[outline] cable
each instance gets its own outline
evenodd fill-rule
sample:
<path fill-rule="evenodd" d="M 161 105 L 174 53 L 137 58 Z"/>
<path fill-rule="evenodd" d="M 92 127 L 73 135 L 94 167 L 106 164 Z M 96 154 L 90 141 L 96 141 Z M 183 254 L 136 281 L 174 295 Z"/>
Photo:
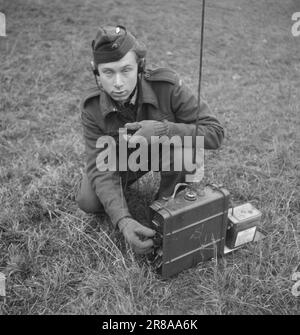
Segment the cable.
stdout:
<path fill-rule="evenodd" d="M 98 85 L 98 87 L 101 92 L 101 88 L 98 82 L 97 77 L 94 73 L 94 75 L 95 80 L 97 87 Z"/>

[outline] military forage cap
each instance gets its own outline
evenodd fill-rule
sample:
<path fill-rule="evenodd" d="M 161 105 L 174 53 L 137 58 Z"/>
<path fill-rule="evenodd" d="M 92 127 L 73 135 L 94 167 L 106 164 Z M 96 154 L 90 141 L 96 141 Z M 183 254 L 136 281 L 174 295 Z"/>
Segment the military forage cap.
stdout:
<path fill-rule="evenodd" d="M 94 59 L 95 64 L 105 63 L 117 61 L 121 59 L 136 43 L 136 39 L 133 35 L 126 31 L 126 28 L 122 26 L 105 26 L 99 28 L 95 40 L 93 40 L 92 44 Z"/>

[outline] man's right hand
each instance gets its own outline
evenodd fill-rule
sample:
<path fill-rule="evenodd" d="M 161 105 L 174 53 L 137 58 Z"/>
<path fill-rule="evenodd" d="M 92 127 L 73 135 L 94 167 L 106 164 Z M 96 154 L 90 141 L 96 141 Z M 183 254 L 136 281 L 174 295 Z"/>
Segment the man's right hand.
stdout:
<path fill-rule="evenodd" d="M 129 217 L 125 217 L 119 221 L 118 226 L 120 230 L 123 234 L 126 240 L 133 248 L 135 252 L 141 254 L 145 254 L 151 252 L 153 246 L 153 242 L 151 238 L 157 233 L 153 230 L 144 226 L 137 221 Z M 140 239 L 145 237 L 149 239 Z"/>

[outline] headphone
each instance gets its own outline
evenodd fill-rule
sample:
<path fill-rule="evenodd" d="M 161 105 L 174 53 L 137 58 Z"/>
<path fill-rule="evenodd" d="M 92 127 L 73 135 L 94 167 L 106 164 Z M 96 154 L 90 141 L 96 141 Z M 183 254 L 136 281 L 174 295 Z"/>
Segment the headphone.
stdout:
<path fill-rule="evenodd" d="M 90 63 L 91 67 L 95 80 L 96 84 L 100 91 L 102 88 L 97 79 L 97 75 L 99 78 L 100 76 L 97 66 L 96 66 L 94 61 L 92 60 Z M 145 58 L 141 58 L 138 62 L 138 74 L 144 72 L 145 66 L 146 65 Z"/>
<path fill-rule="evenodd" d="M 140 73 L 144 72 L 146 64 L 145 58 L 143 57 L 144 58 L 140 58 L 138 62 L 138 73 Z M 91 65 L 92 71 L 96 79 L 96 76 L 100 76 L 98 69 L 98 68 L 95 63 L 93 59 L 90 63 Z M 126 34 L 126 28 L 124 26 L 118 25 L 117 28 L 122 28 L 125 32 Z M 93 40 L 92 43 L 92 51 L 94 51 L 95 40 Z"/>
<path fill-rule="evenodd" d="M 145 58 L 141 58 L 140 60 L 139 58 L 138 65 L 138 73 L 140 73 L 144 72 L 146 63 Z M 98 69 L 94 61 L 93 60 L 90 62 L 92 71 L 95 77 L 96 76 L 100 76 Z"/>

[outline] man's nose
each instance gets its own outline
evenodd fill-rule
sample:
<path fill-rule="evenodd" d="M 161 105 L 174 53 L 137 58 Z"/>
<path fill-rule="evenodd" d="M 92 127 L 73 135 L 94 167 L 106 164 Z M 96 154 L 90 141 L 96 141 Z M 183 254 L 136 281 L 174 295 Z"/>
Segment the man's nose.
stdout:
<path fill-rule="evenodd" d="M 123 86 L 123 82 L 120 74 L 116 74 L 115 79 L 114 86 L 118 89 L 119 89 Z"/>

